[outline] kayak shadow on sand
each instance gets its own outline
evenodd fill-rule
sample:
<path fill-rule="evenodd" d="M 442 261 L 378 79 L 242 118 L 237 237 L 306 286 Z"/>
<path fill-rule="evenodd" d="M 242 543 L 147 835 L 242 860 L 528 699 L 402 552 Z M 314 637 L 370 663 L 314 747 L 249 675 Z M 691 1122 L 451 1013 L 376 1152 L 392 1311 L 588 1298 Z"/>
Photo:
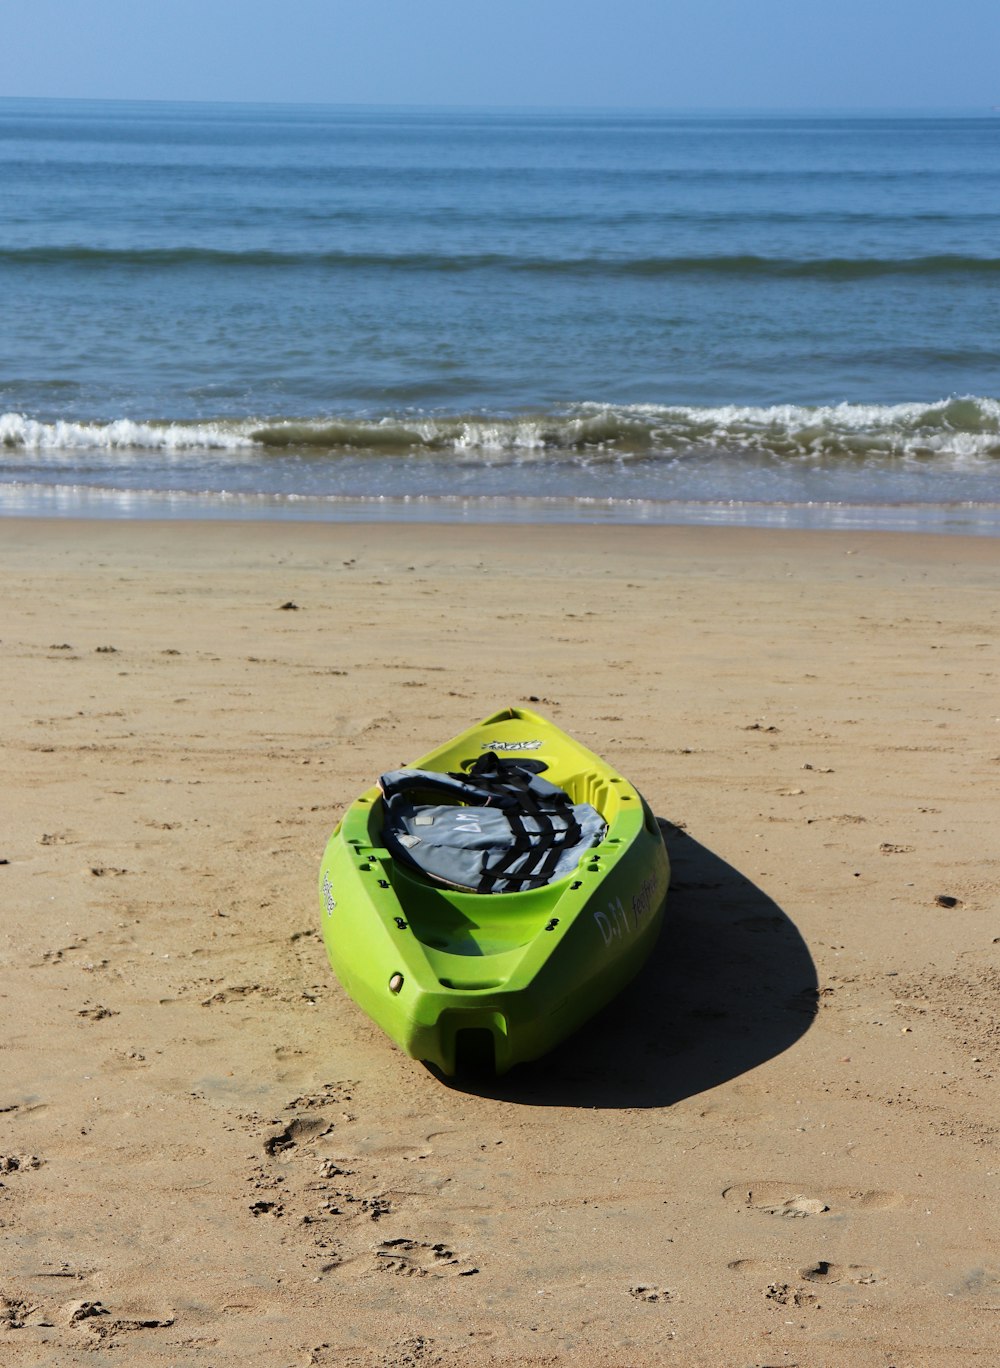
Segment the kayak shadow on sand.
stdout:
<path fill-rule="evenodd" d="M 814 962 L 798 930 L 780 907 L 748 878 L 673 824 L 658 818 L 670 856 L 672 875 L 663 929 L 653 953 L 638 976 L 615 1001 L 550 1054 L 497 1080 L 447 1079 L 448 1084 L 460 1090 L 527 1105 L 614 1108 L 666 1106 L 735 1078 L 785 1051 L 808 1030 L 817 1010 L 818 983 Z"/>

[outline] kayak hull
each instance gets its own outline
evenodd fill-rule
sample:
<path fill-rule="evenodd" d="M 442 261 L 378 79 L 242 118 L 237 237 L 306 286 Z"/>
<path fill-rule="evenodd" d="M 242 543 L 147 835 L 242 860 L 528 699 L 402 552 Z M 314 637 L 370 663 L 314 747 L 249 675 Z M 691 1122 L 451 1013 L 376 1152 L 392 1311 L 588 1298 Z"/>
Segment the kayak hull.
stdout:
<path fill-rule="evenodd" d="M 332 834 L 320 867 L 320 898 L 323 935 L 331 965 L 348 994 L 409 1055 L 451 1075 L 466 1071 L 502 1074 L 517 1063 L 540 1057 L 574 1032 L 627 984 L 650 954 L 661 926 L 669 876 L 668 860 L 659 827 L 641 796 L 616 770 L 545 719 L 526 709 L 504 708 L 414 763 L 410 768 L 454 772 L 469 768 L 484 752 L 543 761 L 546 777 L 579 802 L 592 803 L 608 823 L 606 834 L 565 878 L 529 891 L 489 894 L 445 887 L 390 856 L 382 837 L 382 799 L 377 786 L 358 796 Z"/>

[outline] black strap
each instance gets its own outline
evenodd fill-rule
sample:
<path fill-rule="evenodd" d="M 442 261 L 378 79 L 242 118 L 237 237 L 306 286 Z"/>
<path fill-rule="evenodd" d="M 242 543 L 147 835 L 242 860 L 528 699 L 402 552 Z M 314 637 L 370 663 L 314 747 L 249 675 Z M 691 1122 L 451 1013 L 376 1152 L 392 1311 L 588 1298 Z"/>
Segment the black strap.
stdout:
<path fill-rule="evenodd" d="M 504 760 L 491 751 L 483 754 L 465 771 L 451 772 L 447 777 L 462 786 L 467 786 L 470 800 L 485 800 L 486 805 L 494 805 L 505 812 L 513 838 L 511 844 L 493 864 L 487 865 L 488 852 L 484 852 L 477 893 L 490 893 L 499 888 L 515 891 L 543 886 L 549 881 L 563 850 L 576 844 L 582 835 L 569 795 L 554 785 L 551 792 L 540 795 L 531 789 L 534 776 L 548 767 L 542 762 L 520 758 L 515 761 Z M 430 775 L 422 775 L 418 786 L 426 792 L 434 792 L 439 786 Z M 460 798 L 453 786 L 440 784 L 445 794 L 453 800 Z M 529 833 L 524 820 L 527 816 L 534 822 L 536 830 Z M 511 867 L 521 861 L 521 867 L 515 874 Z"/>
<path fill-rule="evenodd" d="M 495 884 L 502 879 L 505 883 L 538 887 L 548 883 L 563 850 L 576 844 L 582 836 L 582 831 L 572 812 L 571 804 L 567 813 L 557 813 L 564 825 L 558 830 L 550 815 L 532 803 L 527 815 L 533 818 L 538 829 L 535 833 L 528 833 L 520 813 L 513 809 L 508 811 L 507 818 L 514 838 L 510 847 L 492 865 L 487 865 L 485 852 L 478 892 L 490 892 Z M 524 863 L 517 873 L 509 873 L 510 867 L 523 859 Z"/>

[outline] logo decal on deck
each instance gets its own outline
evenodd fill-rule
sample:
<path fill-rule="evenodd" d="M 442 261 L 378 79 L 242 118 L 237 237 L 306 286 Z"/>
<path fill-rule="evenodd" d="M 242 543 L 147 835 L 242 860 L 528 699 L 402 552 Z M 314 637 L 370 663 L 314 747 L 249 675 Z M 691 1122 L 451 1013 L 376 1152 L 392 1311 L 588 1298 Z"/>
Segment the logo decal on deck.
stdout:
<path fill-rule="evenodd" d="M 482 751 L 507 752 L 513 752 L 525 750 L 536 750 L 542 747 L 541 738 L 521 741 L 494 741 L 481 744 Z"/>

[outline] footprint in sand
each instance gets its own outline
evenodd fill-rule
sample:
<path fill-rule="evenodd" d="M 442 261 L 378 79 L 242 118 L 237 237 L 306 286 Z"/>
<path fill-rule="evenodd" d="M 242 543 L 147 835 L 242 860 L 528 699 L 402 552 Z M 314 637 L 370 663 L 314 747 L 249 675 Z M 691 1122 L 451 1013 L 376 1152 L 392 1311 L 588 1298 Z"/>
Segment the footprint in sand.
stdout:
<path fill-rule="evenodd" d="M 853 1264 L 841 1265 L 822 1259 L 798 1269 L 798 1278 L 811 1285 L 828 1286 L 840 1284 L 871 1285 L 883 1281 L 883 1276 L 876 1270 L 864 1265 Z M 768 1285 L 768 1294 L 771 1300 L 779 1300 L 777 1296 L 771 1295 L 770 1289 L 783 1287 L 790 1288 L 791 1284 L 779 1282 L 782 1277 L 788 1277 L 788 1266 L 779 1268 L 769 1261 L 755 1258 L 738 1258 L 727 1263 L 726 1267 L 731 1271 L 752 1276 L 771 1276 L 775 1280 Z"/>
<path fill-rule="evenodd" d="M 822 1259 L 799 1270 L 799 1276 L 805 1281 L 815 1284 L 832 1285 L 838 1283 L 851 1283 L 859 1285 L 870 1285 L 882 1280 L 875 1270 L 863 1265 L 839 1265 Z"/>
<path fill-rule="evenodd" d="M 653 1285 L 636 1284 L 629 1288 L 629 1295 L 634 1299 L 641 1302 L 651 1304 L 667 1302 L 672 1300 L 672 1293 L 667 1289 Z"/>
<path fill-rule="evenodd" d="M 31 1322 L 32 1318 L 38 1316 L 39 1308 L 26 1300 L 16 1297 L 8 1297 L 0 1294 L 0 1330 L 13 1330 L 22 1329 Z"/>
<path fill-rule="evenodd" d="M 747 1209 L 785 1218 L 802 1218 L 822 1215 L 830 1211 L 834 1205 L 840 1209 L 883 1210 L 899 1206 L 904 1200 L 902 1194 L 875 1190 L 835 1189 L 822 1198 L 804 1194 L 796 1190 L 793 1184 L 768 1181 L 732 1186 L 723 1190 L 722 1197 L 726 1201 Z"/>
<path fill-rule="evenodd" d="M 829 1204 L 821 1199 L 798 1194 L 781 1185 L 768 1183 L 755 1187 L 733 1187 L 725 1189 L 722 1194 L 725 1200 L 749 1209 L 783 1217 L 804 1217 L 818 1215 L 830 1211 Z"/>
<path fill-rule="evenodd" d="M 78 1300 L 65 1304 L 62 1309 L 62 1319 L 68 1326 L 82 1326 L 102 1339 L 119 1333 L 154 1328 L 170 1328 L 174 1323 L 174 1316 L 139 1315 L 135 1316 L 115 1316 L 99 1301 Z"/>
<path fill-rule="evenodd" d="M 766 1288 L 764 1294 L 765 1298 L 781 1306 L 798 1308 L 813 1307 L 818 1305 L 816 1296 L 806 1289 L 793 1286 L 787 1283 L 772 1282 Z"/>
<path fill-rule="evenodd" d="M 754 1208 L 769 1214 L 787 1217 L 803 1217 L 822 1214 L 829 1211 L 829 1206 L 823 1200 L 797 1195 L 771 1204 L 766 1203 L 758 1205 Z"/>
<path fill-rule="evenodd" d="M 799 1270 L 800 1277 L 807 1281 L 817 1283 L 832 1284 L 841 1280 L 842 1272 L 838 1265 L 833 1264 L 825 1260 L 819 1260 L 815 1263 Z"/>
<path fill-rule="evenodd" d="M 310 1141 L 327 1135 L 335 1128 L 322 1117 L 309 1116 L 294 1118 L 284 1126 L 267 1136 L 264 1141 L 264 1150 L 269 1157 L 276 1157 Z"/>
<path fill-rule="evenodd" d="M 442 1243 L 433 1244 L 404 1238 L 382 1241 L 375 1249 L 376 1266 L 379 1270 L 410 1276 L 468 1276 L 478 1273 L 478 1268 L 455 1254 L 452 1250 Z"/>
<path fill-rule="evenodd" d="M 25 1171 L 39 1168 L 43 1162 L 37 1155 L 29 1154 L 0 1154 L 0 1175 L 8 1175 L 18 1171 Z"/>

